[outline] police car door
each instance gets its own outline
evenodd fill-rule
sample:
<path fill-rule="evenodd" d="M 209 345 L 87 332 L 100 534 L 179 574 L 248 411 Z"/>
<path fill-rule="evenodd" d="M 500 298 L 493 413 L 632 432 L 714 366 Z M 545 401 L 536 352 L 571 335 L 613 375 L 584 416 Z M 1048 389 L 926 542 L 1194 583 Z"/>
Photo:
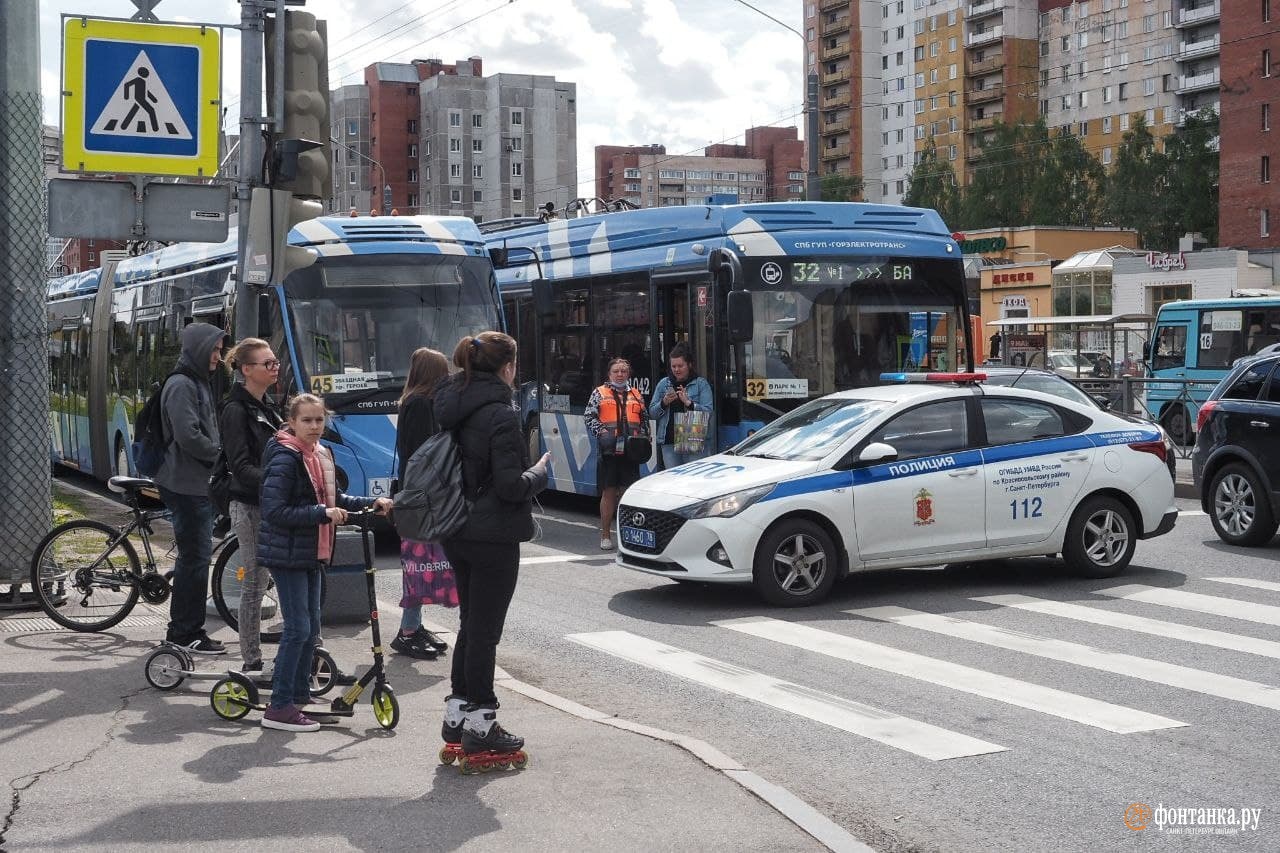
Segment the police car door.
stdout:
<path fill-rule="evenodd" d="M 986 527 L 989 546 L 996 547 L 1044 541 L 1065 520 L 1087 478 L 1096 451 L 1084 432 L 1089 422 L 1080 415 L 1039 401 L 984 395 L 979 401 L 986 433 L 982 479 L 987 491 Z"/>
<path fill-rule="evenodd" d="M 876 442 L 891 445 L 898 453 L 894 460 L 854 469 L 854 517 L 859 556 L 863 561 L 886 560 L 915 555 L 976 549 L 985 546 L 984 513 L 984 490 L 981 478 L 981 454 L 971 446 L 966 399 L 952 399 L 922 405 L 901 413 L 874 432 L 861 446 Z"/>

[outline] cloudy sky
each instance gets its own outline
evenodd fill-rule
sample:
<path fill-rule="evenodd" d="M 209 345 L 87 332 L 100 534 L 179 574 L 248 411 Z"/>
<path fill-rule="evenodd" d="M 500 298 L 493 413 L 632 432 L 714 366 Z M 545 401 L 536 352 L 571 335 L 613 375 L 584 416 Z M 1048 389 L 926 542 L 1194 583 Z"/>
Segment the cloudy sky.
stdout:
<path fill-rule="evenodd" d="M 800 75 L 803 47 L 800 37 L 733 0 L 352 0 L 308 0 L 304 9 L 329 22 L 330 87 L 363 81 L 362 69 L 371 62 L 439 58 L 448 62 L 474 55 L 482 56 L 486 73 L 541 73 L 578 84 L 578 168 L 581 194 L 590 194 L 594 145 L 662 143 L 670 153 L 697 153 L 712 142 L 741 142 L 744 128 L 755 125 L 802 126 Z M 46 123 L 59 125 L 58 108 L 61 14 L 81 13 L 128 19 L 137 9 L 127 0 L 41 0 L 41 65 Z M 155 12 L 162 21 L 238 24 L 240 11 L 235 0 L 162 0 Z M 235 133 L 239 107 L 239 33 L 229 29 L 224 36 L 223 102 L 230 109 L 228 130 Z M 798 30 L 802 27 L 800 0 L 750 0 L 756 6 Z"/>

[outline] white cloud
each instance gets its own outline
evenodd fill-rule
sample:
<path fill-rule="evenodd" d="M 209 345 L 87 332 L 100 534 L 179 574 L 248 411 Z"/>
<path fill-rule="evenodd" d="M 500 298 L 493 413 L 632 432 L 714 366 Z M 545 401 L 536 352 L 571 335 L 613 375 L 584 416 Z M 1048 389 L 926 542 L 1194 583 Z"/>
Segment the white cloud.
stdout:
<path fill-rule="evenodd" d="M 708 142 L 741 142 L 743 129 L 754 124 L 803 124 L 798 114 L 803 96 L 801 39 L 733 0 L 371 0 L 308 0 L 305 10 L 328 22 L 331 87 L 363 81 L 363 68 L 376 61 L 406 62 L 418 58 L 437 58 L 450 62 L 476 55 L 483 57 L 485 73 L 541 73 L 577 84 L 579 192 L 590 195 L 593 181 L 593 147 L 604 144 L 664 144 L 671 153 L 699 152 Z M 84 0 L 41 2 L 41 59 L 46 123 L 58 124 L 59 14 L 83 12 Z M 240 8 L 233 0 L 164 0 L 155 10 L 163 20 L 239 24 Z M 227 29 L 224 39 L 223 103 L 230 108 L 226 127 L 234 133 L 239 107 L 239 33 Z M 801 5 L 797 0 L 753 0 L 761 9 L 799 30 Z M 94 15 L 127 18 L 136 10 L 128 0 L 96 0 Z"/>

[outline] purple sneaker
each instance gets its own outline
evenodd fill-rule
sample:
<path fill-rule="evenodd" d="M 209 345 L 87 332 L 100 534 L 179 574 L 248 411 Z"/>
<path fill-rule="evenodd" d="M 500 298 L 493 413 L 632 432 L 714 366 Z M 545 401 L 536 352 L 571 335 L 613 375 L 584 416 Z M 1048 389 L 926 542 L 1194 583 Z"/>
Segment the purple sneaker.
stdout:
<path fill-rule="evenodd" d="M 280 708 L 269 707 L 264 714 L 262 724 L 264 728 L 295 732 L 311 732 L 320 730 L 320 724 L 306 716 L 295 706 L 291 704 Z"/>

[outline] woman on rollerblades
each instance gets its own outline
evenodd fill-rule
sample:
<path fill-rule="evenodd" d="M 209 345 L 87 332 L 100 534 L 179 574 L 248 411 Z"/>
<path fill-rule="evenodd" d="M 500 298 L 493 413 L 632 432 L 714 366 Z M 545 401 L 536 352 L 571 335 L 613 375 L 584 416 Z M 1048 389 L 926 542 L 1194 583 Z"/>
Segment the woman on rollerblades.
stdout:
<path fill-rule="evenodd" d="M 452 694 L 447 698 L 442 734 L 447 747 L 460 747 L 464 770 L 472 760 L 483 770 L 489 760 L 500 764 L 522 749 L 524 740 L 507 732 L 495 719 L 499 705 L 494 689 L 496 650 L 516 584 L 519 561 L 519 543 L 533 538 L 532 498 L 547 486 L 549 453 L 532 466 L 518 417 L 511 404 L 516 372 L 516 341 L 506 334 L 490 330 L 474 337 L 465 335 L 456 347 L 453 359 L 459 370 L 436 391 L 435 413 L 440 429 L 454 430 L 460 445 L 465 491 L 473 503 L 464 526 L 443 544 L 455 572 L 458 591 L 460 626 L 454 648 L 451 675 Z"/>

